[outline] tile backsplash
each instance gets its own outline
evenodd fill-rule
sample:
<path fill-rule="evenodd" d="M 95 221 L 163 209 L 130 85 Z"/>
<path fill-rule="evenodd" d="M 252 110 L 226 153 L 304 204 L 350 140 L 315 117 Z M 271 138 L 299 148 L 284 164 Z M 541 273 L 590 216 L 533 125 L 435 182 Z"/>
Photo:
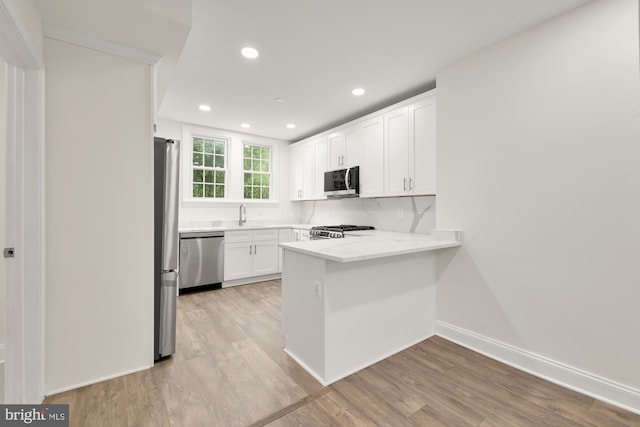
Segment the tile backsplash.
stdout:
<path fill-rule="evenodd" d="M 373 198 L 353 198 L 302 202 L 301 222 L 317 225 L 351 224 L 362 225 L 371 225 L 380 230 L 429 234 L 435 226 L 435 196 L 416 196 L 414 197 Z"/>

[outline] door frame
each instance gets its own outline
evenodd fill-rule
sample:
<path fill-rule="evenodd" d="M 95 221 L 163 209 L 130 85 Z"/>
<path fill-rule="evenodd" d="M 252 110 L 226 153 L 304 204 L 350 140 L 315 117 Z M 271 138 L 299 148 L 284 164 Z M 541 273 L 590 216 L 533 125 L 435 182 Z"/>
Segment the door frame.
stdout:
<path fill-rule="evenodd" d="M 44 318 L 45 226 L 45 200 L 44 99 L 44 67 L 42 58 L 37 46 L 43 38 L 26 21 L 38 17 L 34 10 L 18 10 L 15 2 L 0 0 L 0 52 L 7 64 L 6 92 L 7 112 L 6 130 L 7 160 L 5 167 L 7 192 L 6 217 L 6 241 L 1 244 L 15 248 L 15 258 L 3 259 L 6 267 L 6 322 L 5 403 L 40 403 L 44 400 L 45 336 Z"/>

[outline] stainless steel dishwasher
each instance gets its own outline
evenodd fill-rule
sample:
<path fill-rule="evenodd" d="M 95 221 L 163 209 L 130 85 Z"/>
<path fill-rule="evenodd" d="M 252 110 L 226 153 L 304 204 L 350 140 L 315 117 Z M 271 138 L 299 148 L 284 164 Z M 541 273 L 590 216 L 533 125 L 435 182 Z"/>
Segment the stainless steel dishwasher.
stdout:
<path fill-rule="evenodd" d="M 194 232 L 180 233 L 179 289 L 181 290 L 198 286 L 218 284 L 222 283 L 224 275 L 224 231 L 209 231 L 207 232 Z"/>

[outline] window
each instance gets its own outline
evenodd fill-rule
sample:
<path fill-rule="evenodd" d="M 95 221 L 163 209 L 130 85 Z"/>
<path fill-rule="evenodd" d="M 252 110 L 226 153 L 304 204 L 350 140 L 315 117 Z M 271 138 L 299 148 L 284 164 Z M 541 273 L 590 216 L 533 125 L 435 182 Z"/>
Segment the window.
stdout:
<path fill-rule="evenodd" d="M 244 178 L 244 199 L 251 199 L 266 200 L 270 199 L 270 192 L 272 179 L 271 170 L 271 147 L 244 144 L 243 148 Z"/>
<path fill-rule="evenodd" d="M 193 137 L 192 166 L 193 179 L 192 188 L 192 196 L 195 198 L 225 198 L 226 169 L 226 140 L 220 139 L 210 139 L 197 137 Z"/>

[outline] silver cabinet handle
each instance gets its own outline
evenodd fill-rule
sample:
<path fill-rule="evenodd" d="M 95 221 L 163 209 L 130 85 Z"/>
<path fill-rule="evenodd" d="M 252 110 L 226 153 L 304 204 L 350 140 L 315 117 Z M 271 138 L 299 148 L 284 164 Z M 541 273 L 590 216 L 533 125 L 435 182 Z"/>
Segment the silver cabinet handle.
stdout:
<path fill-rule="evenodd" d="M 413 180 L 410 176 L 409 181 L 409 190 L 412 190 L 413 188 Z"/>
<path fill-rule="evenodd" d="M 257 254 L 257 245 L 254 245 L 254 254 Z"/>
<path fill-rule="evenodd" d="M 407 189 L 407 179 L 405 178 L 403 178 L 403 191 L 406 191 Z"/>

